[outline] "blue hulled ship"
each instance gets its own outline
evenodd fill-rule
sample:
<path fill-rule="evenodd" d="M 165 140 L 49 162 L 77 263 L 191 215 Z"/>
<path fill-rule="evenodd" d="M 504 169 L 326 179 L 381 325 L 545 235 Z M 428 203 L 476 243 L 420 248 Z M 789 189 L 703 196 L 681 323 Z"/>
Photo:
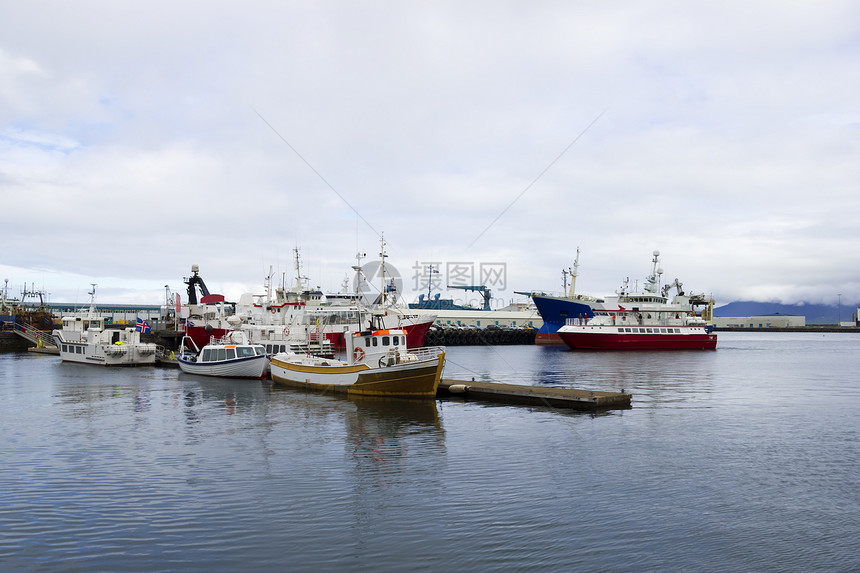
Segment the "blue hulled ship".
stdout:
<path fill-rule="evenodd" d="M 579 318 L 585 320 L 593 315 L 593 306 L 602 304 L 603 300 L 591 296 L 575 294 L 575 283 L 578 271 L 579 249 L 577 249 L 577 254 L 573 268 L 562 271 L 565 294 L 557 295 L 539 292 L 520 293 L 530 295 L 543 321 L 543 324 L 536 335 L 535 344 L 564 344 L 557 334 L 558 329 L 565 325 L 567 318 Z M 570 282 L 568 287 L 568 278 Z"/>

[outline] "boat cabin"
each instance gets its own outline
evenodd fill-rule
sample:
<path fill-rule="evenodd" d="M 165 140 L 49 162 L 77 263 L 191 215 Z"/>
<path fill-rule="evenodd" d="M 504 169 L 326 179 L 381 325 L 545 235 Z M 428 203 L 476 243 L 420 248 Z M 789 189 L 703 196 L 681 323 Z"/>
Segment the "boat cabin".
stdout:
<path fill-rule="evenodd" d="M 346 348 L 348 355 L 348 361 L 353 364 L 365 363 L 374 366 L 392 365 L 400 362 L 407 353 L 407 335 L 405 330 L 397 329 L 385 329 L 387 330 L 364 331 L 356 332 L 346 338 Z"/>
<path fill-rule="evenodd" d="M 204 347 L 201 356 L 198 361 L 202 363 L 211 362 L 221 362 L 238 358 L 247 358 L 256 356 L 265 355 L 265 351 L 263 347 L 259 345 L 226 345 L 222 347 Z"/>

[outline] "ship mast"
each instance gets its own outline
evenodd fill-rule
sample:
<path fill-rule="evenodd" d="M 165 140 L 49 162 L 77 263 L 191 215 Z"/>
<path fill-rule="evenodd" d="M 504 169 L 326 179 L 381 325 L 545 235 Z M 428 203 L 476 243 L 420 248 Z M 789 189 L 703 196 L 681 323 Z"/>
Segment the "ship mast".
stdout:
<path fill-rule="evenodd" d="M 302 277 L 301 273 L 300 262 L 299 247 L 294 247 L 295 257 L 296 278 L 295 293 L 301 294 L 304 289 L 303 280 L 309 280 L 308 277 Z"/>
<path fill-rule="evenodd" d="M 380 294 L 380 302 L 383 309 L 388 308 L 388 301 L 385 280 L 385 259 L 387 256 L 385 253 L 385 248 L 384 233 L 380 235 L 380 279 L 381 283 Z"/>
<path fill-rule="evenodd" d="M 89 314 L 89 318 L 92 318 L 96 316 L 95 297 L 97 283 L 91 283 L 92 289 L 89 293 L 91 299 L 90 301 Z"/>
<path fill-rule="evenodd" d="M 563 271 L 564 279 L 564 287 L 567 292 L 567 297 L 572 298 L 574 297 L 575 289 L 575 284 L 578 272 L 580 249 L 581 248 L 577 247 L 576 252 L 576 256 L 573 268 L 568 268 L 568 271 Z M 570 275 L 571 280 L 569 290 L 567 288 L 567 275 Z"/>
<path fill-rule="evenodd" d="M 663 273 L 663 269 L 658 266 L 660 252 L 657 250 L 653 251 L 652 268 L 651 274 L 646 279 L 647 284 L 644 290 L 650 293 L 657 293 L 660 289 L 660 278 Z"/>

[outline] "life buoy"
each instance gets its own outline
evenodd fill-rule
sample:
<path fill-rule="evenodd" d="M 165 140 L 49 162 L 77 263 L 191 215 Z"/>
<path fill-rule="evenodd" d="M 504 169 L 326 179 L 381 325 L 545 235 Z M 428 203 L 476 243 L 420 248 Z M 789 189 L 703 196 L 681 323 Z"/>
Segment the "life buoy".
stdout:
<path fill-rule="evenodd" d="M 278 311 L 273 307 L 270 307 L 270 311 L 273 315 L 274 314 Z"/>
<path fill-rule="evenodd" d="M 355 361 L 361 361 L 365 358 L 365 353 L 363 349 L 359 347 L 360 348 L 355 348 L 353 355 Z"/>
<path fill-rule="evenodd" d="M 284 336 L 289 336 L 290 332 L 290 331 L 289 327 L 284 327 L 283 332 Z"/>

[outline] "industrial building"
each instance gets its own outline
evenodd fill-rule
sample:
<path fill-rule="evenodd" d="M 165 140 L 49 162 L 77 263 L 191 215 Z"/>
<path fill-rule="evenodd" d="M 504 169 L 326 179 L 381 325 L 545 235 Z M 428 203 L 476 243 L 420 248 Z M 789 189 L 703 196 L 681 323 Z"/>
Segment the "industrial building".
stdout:
<path fill-rule="evenodd" d="M 787 315 L 776 313 L 775 314 L 741 317 L 714 317 L 714 326 L 717 328 L 739 328 L 752 329 L 806 327 L 806 317 L 802 315 Z"/>

